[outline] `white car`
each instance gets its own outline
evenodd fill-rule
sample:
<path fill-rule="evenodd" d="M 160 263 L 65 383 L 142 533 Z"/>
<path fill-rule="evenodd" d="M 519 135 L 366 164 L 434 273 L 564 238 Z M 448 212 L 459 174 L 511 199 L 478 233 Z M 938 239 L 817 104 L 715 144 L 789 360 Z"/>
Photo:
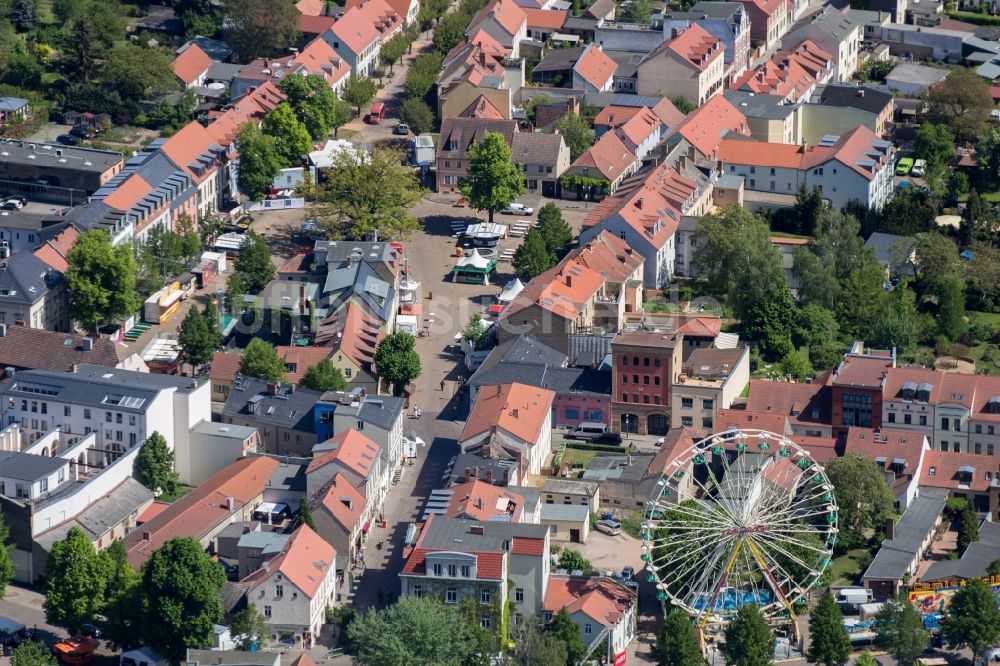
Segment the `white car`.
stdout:
<path fill-rule="evenodd" d="M 517 203 L 512 203 L 505 209 L 502 212 L 506 214 L 517 215 L 531 215 L 534 213 L 534 209 L 523 204 Z"/>
<path fill-rule="evenodd" d="M 916 159 L 912 167 L 909 175 L 916 177 L 921 177 L 924 175 L 927 163 L 926 164 L 926 160 L 920 159 Z"/>

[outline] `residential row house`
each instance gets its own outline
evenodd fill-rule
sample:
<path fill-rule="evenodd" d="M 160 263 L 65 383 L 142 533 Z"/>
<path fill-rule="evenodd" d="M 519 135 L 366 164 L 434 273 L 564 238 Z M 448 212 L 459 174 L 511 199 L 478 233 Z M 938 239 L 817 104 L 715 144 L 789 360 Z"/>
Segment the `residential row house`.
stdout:
<path fill-rule="evenodd" d="M 287 76 L 294 74 L 310 77 L 321 77 L 332 90 L 339 93 L 352 71 L 349 62 L 335 50 L 331 44 L 322 39 L 313 39 L 300 52 L 279 58 L 258 59 L 242 67 L 230 83 L 230 94 L 237 98 L 269 81 L 276 86 Z"/>
<path fill-rule="evenodd" d="M 471 36 L 482 30 L 488 33 L 500 44 L 507 49 L 512 59 L 516 60 L 520 59 L 520 45 L 527 37 L 527 16 L 524 10 L 513 0 L 492 0 L 473 17 L 466 30 L 466 35 Z"/>
<path fill-rule="evenodd" d="M 849 82 L 858 68 L 858 57 L 861 50 L 863 35 L 862 25 L 845 14 L 829 5 L 806 21 L 791 28 L 781 40 L 783 48 L 791 48 L 807 40 L 812 42 L 833 56 L 834 64 L 833 80 L 837 82 Z"/>
<path fill-rule="evenodd" d="M 685 98 L 695 106 L 703 105 L 706 100 L 722 91 L 726 75 L 724 43 L 721 39 L 710 33 L 696 22 L 685 28 L 673 28 L 669 38 L 642 59 L 637 68 L 637 94 L 642 95 L 655 95 Z"/>
<path fill-rule="evenodd" d="M 748 69 L 751 49 L 750 38 L 751 25 L 749 16 L 743 5 L 738 2 L 726 2 L 700 1 L 686 11 L 664 13 L 663 18 L 664 36 L 671 35 L 674 30 L 682 30 L 692 25 L 697 25 L 707 32 L 721 41 L 724 47 L 725 85 L 740 76 Z"/>
<path fill-rule="evenodd" d="M 810 40 L 807 39 L 788 51 L 779 51 L 773 57 L 756 68 L 746 72 L 732 82 L 731 87 L 735 89 L 758 94 L 774 95 L 788 102 L 809 101 L 817 86 L 830 81 L 834 73 L 834 64 L 833 57 Z"/>

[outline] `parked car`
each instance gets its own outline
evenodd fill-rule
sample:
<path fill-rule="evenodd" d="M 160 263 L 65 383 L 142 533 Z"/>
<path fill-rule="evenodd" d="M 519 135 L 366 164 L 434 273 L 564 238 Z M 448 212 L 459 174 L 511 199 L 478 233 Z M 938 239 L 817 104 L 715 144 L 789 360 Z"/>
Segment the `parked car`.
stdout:
<path fill-rule="evenodd" d="M 896 170 L 896 174 L 901 176 L 908 175 L 913 167 L 914 163 L 914 158 L 904 157 L 899 160 L 897 164 Z"/>
<path fill-rule="evenodd" d="M 81 123 L 74 126 L 69 132 L 72 135 L 83 139 L 92 137 L 95 133 L 94 129 L 87 123 Z"/>
<path fill-rule="evenodd" d="M 501 211 L 503 214 L 518 215 L 531 215 L 534 213 L 534 209 L 521 203 L 511 203 L 508 207 Z"/>
<path fill-rule="evenodd" d="M 394 128 L 393 133 L 396 135 L 408 136 L 410 131 L 409 126 L 405 123 L 400 123 Z"/>
<path fill-rule="evenodd" d="M 922 159 L 915 160 L 912 168 L 910 174 L 915 177 L 921 177 L 924 175 L 926 168 L 926 161 Z"/>
<path fill-rule="evenodd" d="M 22 209 L 27 203 L 27 200 L 22 197 L 15 197 L 4 200 L 0 206 L 0 210 L 14 211 Z"/>
<path fill-rule="evenodd" d="M 56 142 L 63 145 L 68 146 L 77 146 L 80 142 L 80 138 L 71 134 L 61 134 L 56 138 Z"/>
<path fill-rule="evenodd" d="M 86 624 L 82 626 L 81 634 L 85 637 L 100 638 L 102 633 L 101 628 L 98 624 Z"/>
<path fill-rule="evenodd" d="M 627 580 L 632 580 L 634 577 L 634 568 L 631 566 L 626 566 L 621 570 L 621 575 L 622 579 Z"/>
<path fill-rule="evenodd" d="M 596 530 L 610 536 L 616 536 L 621 534 L 621 526 L 619 522 L 612 520 L 603 520 L 596 523 Z"/>
<path fill-rule="evenodd" d="M 602 423 L 590 422 L 584 422 L 570 429 L 565 435 L 566 439 L 594 440 L 604 435 L 608 432 L 608 426 Z"/>

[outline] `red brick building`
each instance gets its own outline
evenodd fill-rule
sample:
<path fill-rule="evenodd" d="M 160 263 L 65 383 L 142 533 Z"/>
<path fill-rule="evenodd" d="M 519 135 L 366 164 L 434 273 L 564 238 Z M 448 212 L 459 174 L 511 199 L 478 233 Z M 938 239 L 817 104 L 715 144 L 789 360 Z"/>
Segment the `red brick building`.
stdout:
<path fill-rule="evenodd" d="M 827 382 L 831 395 L 831 422 L 834 427 L 835 434 L 845 434 L 848 427 L 878 428 L 882 427 L 882 399 L 885 382 L 889 369 L 895 366 L 895 359 L 891 351 L 877 350 L 862 351 L 858 349 L 844 355 L 842 360 L 830 375 Z"/>
<path fill-rule="evenodd" d="M 670 387 L 682 370 L 683 335 L 661 331 L 623 331 L 614 338 L 611 346 L 613 362 L 612 425 L 615 432 L 663 435 L 668 431 L 670 422 Z"/>

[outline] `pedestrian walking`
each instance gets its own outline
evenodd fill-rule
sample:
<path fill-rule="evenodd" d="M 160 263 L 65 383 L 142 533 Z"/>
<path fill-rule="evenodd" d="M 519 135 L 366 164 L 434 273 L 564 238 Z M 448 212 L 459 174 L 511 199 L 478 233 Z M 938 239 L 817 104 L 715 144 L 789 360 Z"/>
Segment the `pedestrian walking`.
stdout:
<path fill-rule="evenodd" d="M 440 383 L 440 389 L 443 393 L 445 389 L 445 381 L 443 378 Z"/>

